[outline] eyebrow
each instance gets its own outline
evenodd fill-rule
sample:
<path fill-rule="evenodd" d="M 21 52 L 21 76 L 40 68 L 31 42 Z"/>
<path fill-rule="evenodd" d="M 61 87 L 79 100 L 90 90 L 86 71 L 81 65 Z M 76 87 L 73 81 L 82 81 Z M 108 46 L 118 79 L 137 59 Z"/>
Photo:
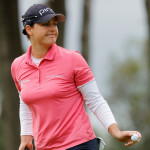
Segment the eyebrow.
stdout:
<path fill-rule="evenodd" d="M 46 22 L 44 23 L 49 23 L 53 20 L 52 19 Z M 52 21 L 54 22 L 59 22 L 56 20 L 56 19 Z"/>

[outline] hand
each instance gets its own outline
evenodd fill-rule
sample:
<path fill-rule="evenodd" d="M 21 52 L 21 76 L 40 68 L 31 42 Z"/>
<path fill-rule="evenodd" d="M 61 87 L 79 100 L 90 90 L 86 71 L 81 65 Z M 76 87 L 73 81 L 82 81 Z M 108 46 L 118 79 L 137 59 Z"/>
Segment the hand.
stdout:
<path fill-rule="evenodd" d="M 141 139 L 141 134 L 137 131 L 120 131 L 117 125 L 118 124 L 112 124 L 109 128 L 108 130 L 113 137 L 117 139 L 117 140 L 121 142 L 125 142 L 126 143 L 125 146 L 130 146 L 136 143 L 139 143 Z M 131 136 L 134 134 L 136 134 L 134 133 L 138 134 L 139 138 L 137 142 L 133 142 L 131 139 Z"/>
<path fill-rule="evenodd" d="M 19 150 L 25 150 L 25 148 L 27 148 L 31 150 L 33 150 L 32 139 L 33 137 L 30 135 L 24 135 L 22 136 L 21 137 L 21 143 L 19 147 Z"/>
<path fill-rule="evenodd" d="M 125 142 L 126 143 L 125 146 L 130 146 L 136 143 L 139 143 L 141 139 L 141 134 L 137 131 L 119 131 L 115 138 L 119 141 L 121 142 Z M 136 142 L 132 141 L 131 138 L 131 137 L 133 134 L 137 134 L 139 137 L 138 141 Z"/>

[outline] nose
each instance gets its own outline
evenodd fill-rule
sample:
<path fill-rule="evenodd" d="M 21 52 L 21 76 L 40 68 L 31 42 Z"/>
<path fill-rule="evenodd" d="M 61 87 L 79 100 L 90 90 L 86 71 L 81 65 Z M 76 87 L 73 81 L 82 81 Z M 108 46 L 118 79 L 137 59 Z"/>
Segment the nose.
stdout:
<path fill-rule="evenodd" d="M 56 25 L 52 24 L 49 24 L 48 28 L 50 29 L 48 30 L 55 30 L 57 28 Z"/>

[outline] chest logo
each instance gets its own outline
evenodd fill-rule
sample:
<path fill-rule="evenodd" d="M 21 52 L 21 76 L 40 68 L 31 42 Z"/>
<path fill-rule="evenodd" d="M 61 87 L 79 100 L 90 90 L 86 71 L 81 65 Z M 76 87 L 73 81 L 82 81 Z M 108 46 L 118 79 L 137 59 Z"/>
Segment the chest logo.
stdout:
<path fill-rule="evenodd" d="M 64 78 L 64 76 L 60 75 L 49 75 L 45 77 L 49 78 Z"/>

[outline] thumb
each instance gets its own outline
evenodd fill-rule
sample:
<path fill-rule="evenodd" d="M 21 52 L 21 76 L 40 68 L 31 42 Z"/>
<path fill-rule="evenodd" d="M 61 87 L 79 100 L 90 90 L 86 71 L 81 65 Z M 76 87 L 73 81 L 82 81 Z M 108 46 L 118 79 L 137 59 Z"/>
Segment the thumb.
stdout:
<path fill-rule="evenodd" d="M 25 145 L 20 144 L 22 145 L 19 146 L 19 150 L 25 150 Z"/>

